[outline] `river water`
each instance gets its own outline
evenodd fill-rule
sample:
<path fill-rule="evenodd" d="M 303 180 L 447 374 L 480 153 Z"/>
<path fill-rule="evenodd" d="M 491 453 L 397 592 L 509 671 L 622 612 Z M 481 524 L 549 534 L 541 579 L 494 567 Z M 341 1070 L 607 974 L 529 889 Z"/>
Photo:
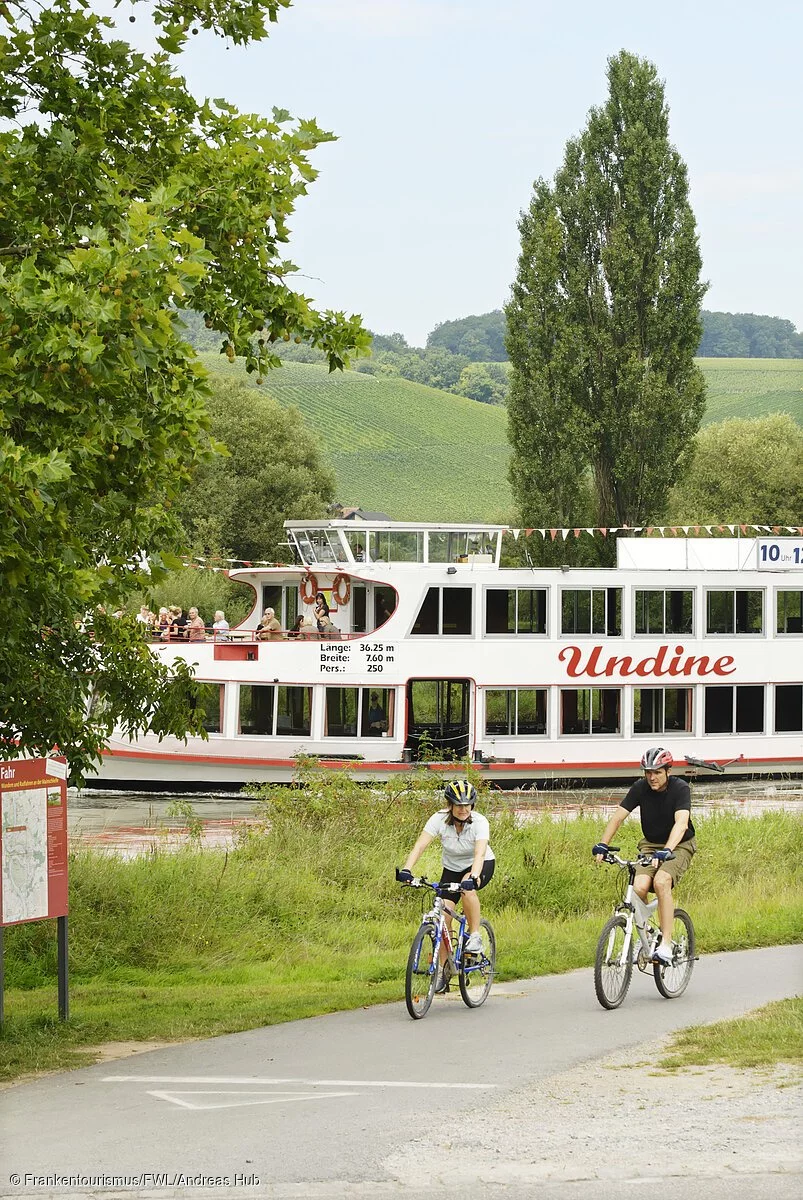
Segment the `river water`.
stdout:
<path fill-rule="evenodd" d="M 72 847 L 89 846 L 129 857 L 159 849 L 175 849 L 188 841 L 187 816 L 176 805 L 190 804 L 193 816 L 201 821 L 200 843 L 211 848 L 232 846 L 237 832 L 256 820 L 256 802 L 242 795 L 142 793 L 70 789 L 68 796 L 68 828 Z M 693 811 L 698 817 L 713 812 L 731 812 L 747 818 L 782 809 L 803 816 L 803 783 L 799 781 L 753 782 L 717 781 L 693 783 Z M 505 793 L 510 803 L 524 816 L 546 812 L 556 819 L 570 819 L 591 810 L 603 820 L 624 794 L 625 788 L 595 787 L 590 789 L 530 792 L 523 790 Z"/>

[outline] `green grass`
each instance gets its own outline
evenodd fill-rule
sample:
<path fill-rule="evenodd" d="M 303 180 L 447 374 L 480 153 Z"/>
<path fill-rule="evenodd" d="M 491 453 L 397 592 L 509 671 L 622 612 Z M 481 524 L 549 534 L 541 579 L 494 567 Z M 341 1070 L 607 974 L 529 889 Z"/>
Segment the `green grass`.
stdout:
<path fill-rule="evenodd" d="M 421 520 L 511 522 L 514 506 L 507 475 L 509 456 L 506 428 L 506 410 L 401 379 L 376 377 L 355 372 L 329 374 L 324 366 L 289 362 L 267 376 L 263 389 L 283 404 L 294 404 L 321 437 L 327 458 L 336 472 L 338 500 L 374 511 L 384 511 L 397 520 Z M 756 417 L 772 411 L 787 411 L 803 426 L 803 360 L 700 359 L 709 392 L 705 424 L 733 417 Z M 232 373 L 245 379 L 242 363 L 230 365 L 222 355 L 202 354 L 203 363 L 214 373 Z"/>
<path fill-rule="evenodd" d="M 742 1017 L 707 1025 L 696 1026 L 674 1033 L 669 1049 L 660 1060 L 661 1068 L 674 1070 L 695 1065 L 725 1064 L 737 1068 L 766 1067 L 781 1063 L 803 1065 L 803 997 L 799 996 L 769 1004 Z"/>
<path fill-rule="evenodd" d="M 803 359 L 698 359 L 706 380 L 707 390 L 707 406 L 703 424 L 709 424 L 732 418 L 755 418 L 773 412 L 789 412 L 798 424 L 803 425 Z"/>
<path fill-rule="evenodd" d="M 262 389 L 285 405 L 294 404 L 320 436 L 338 482 L 338 500 L 374 511 L 384 511 L 397 520 L 506 521 L 512 519 L 513 503 L 507 479 L 508 450 L 505 410 L 398 378 L 381 379 L 355 372 L 331 373 L 321 366 L 289 363 L 268 375 Z M 202 355 L 205 365 L 214 371 L 233 372 L 244 378 L 242 364 L 229 365 L 222 356 Z"/>
<path fill-rule="evenodd" d="M 189 849 L 178 854 L 158 853 L 132 861 L 81 851 L 71 859 L 71 1018 L 65 1025 L 56 1020 L 56 938 L 52 921 L 14 927 L 6 931 L 6 1025 L 0 1040 L 0 1078 L 86 1062 L 86 1047 L 109 1041 L 168 1040 L 213 1036 L 316 1014 L 401 999 L 407 950 L 420 913 L 420 896 L 398 888 L 392 874 L 435 805 L 433 794 L 418 790 L 379 797 L 344 778 L 322 784 L 311 778 L 307 792 L 276 788 L 270 794 L 269 826 L 251 832 L 233 852 Z M 558 822 L 544 815 L 518 828 L 511 814 L 484 799 L 499 864 L 493 885 L 483 895 L 483 910 L 493 921 L 498 935 L 500 981 L 590 966 L 598 933 L 618 894 L 619 872 L 592 864 L 589 852 L 602 823 L 591 815 Z M 770 813 L 752 821 L 722 814 L 699 822 L 702 848 L 682 885 L 682 901 L 693 913 L 701 953 L 795 942 L 803 925 L 803 899 L 789 884 L 803 851 L 803 822 L 787 813 Z M 440 860 L 433 847 L 419 869 L 434 877 Z M 727 904 L 720 902 L 725 878 L 728 882 Z"/>

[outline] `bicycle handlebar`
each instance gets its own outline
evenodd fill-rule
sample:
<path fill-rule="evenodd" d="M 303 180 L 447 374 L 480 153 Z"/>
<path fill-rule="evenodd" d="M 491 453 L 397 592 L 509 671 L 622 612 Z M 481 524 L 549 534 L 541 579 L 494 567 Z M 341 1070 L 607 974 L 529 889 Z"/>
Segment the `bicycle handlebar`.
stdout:
<path fill-rule="evenodd" d="M 397 881 L 402 883 L 403 886 L 418 887 L 425 887 L 429 888 L 438 894 L 455 894 L 460 893 L 465 890 L 472 890 L 471 888 L 465 889 L 463 883 L 457 883 L 443 884 L 430 882 L 424 877 L 414 877 L 411 881 L 398 880 L 398 869 L 397 872 Z"/>
<path fill-rule="evenodd" d="M 607 854 L 603 856 L 602 861 L 611 865 L 617 865 L 623 867 L 647 866 L 650 865 L 654 856 L 650 853 L 641 854 L 632 860 L 627 860 L 623 859 L 616 853 L 620 848 L 617 846 L 610 846 Z M 675 857 L 675 853 L 671 853 L 671 858 Z"/>

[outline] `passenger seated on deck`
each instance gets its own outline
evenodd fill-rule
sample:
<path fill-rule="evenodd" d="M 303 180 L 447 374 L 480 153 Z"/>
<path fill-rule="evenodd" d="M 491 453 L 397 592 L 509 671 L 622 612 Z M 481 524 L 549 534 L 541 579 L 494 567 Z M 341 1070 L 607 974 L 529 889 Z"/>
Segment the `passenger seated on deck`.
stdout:
<path fill-rule="evenodd" d="M 303 615 L 299 615 L 291 629 L 287 632 L 287 637 L 293 639 L 309 637 L 313 630 L 312 621 L 307 617 Z"/>
<path fill-rule="evenodd" d="M 263 616 L 259 624 L 257 634 L 258 640 L 283 640 L 283 635 L 280 622 L 276 619 L 274 610 L 271 606 L 264 610 Z"/>
<path fill-rule="evenodd" d="M 230 627 L 225 617 L 224 611 L 220 610 L 216 610 L 214 616 L 214 621 L 212 626 L 213 638 L 219 641 L 226 641 L 230 640 L 229 631 Z"/>
<path fill-rule="evenodd" d="M 187 623 L 188 641 L 201 641 L 205 640 L 205 624 L 196 607 L 191 607 L 188 614 L 189 618 Z"/>

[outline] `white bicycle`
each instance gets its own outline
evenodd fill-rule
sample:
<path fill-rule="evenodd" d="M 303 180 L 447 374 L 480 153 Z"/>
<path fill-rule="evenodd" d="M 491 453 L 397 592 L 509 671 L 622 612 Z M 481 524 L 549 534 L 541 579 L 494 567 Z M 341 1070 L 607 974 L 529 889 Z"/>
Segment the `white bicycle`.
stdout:
<path fill-rule="evenodd" d="M 597 943 L 594 972 L 595 991 L 600 1004 L 607 1009 L 617 1009 L 624 1001 L 630 985 L 634 962 L 644 974 L 651 969 L 657 989 L 666 999 L 676 998 L 685 991 L 691 977 L 695 960 L 695 932 L 691 918 L 685 910 L 675 907 L 672 934 L 672 960 L 668 964 L 654 958 L 655 949 L 663 938 L 657 922 L 657 899 L 646 904 L 635 892 L 634 883 L 637 867 L 650 865 L 651 855 L 641 855 L 633 860 L 624 860 L 616 853 L 619 848 L 611 846 L 602 861 L 627 870 L 628 880 L 623 897 L 604 927 Z"/>

